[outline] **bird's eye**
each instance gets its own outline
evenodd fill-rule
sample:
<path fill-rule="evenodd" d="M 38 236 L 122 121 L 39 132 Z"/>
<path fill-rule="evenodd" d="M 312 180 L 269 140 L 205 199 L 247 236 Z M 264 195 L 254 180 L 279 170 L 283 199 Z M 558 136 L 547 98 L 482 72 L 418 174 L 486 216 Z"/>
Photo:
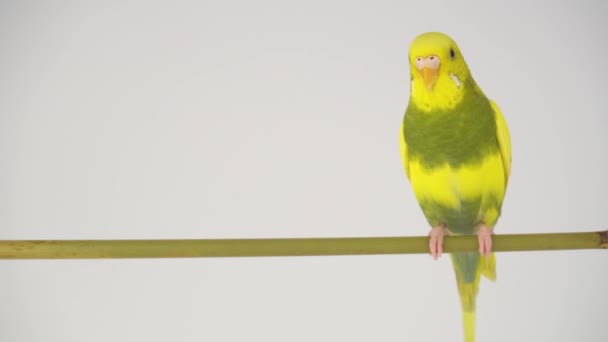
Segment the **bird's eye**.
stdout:
<path fill-rule="evenodd" d="M 454 48 L 450 48 L 450 53 L 449 51 L 450 55 L 450 58 L 453 59 L 455 58 L 455 53 L 453 49 Z"/>

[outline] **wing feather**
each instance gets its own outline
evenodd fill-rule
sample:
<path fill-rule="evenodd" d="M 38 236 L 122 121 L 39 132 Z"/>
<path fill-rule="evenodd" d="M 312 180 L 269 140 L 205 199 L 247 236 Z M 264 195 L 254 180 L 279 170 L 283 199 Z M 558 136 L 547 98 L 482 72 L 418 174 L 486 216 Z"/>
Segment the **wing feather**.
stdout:
<path fill-rule="evenodd" d="M 400 138 L 400 149 L 402 160 L 406 175 L 407 175 L 408 179 L 410 179 L 409 165 L 408 150 L 404 135 L 404 133 L 403 124 L 401 125 Z"/>
<path fill-rule="evenodd" d="M 507 124 L 499 108 L 494 101 L 490 101 L 490 102 L 495 114 L 496 127 L 497 131 L 497 137 L 505 175 L 505 188 L 506 186 L 510 175 L 511 167 L 511 145 L 510 136 Z"/>

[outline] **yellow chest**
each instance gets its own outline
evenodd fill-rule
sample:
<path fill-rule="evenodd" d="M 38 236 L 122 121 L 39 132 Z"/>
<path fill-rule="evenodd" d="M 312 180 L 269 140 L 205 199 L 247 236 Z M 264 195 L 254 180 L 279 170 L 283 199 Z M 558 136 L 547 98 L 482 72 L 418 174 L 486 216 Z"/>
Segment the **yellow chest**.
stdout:
<path fill-rule="evenodd" d="M 506 184 L 503 162 L 500 153 L 485 156 L 479 163 L 472 165 L 464 165 L 456 169 L 446 165 L 430 169 L 425 167 L 416 160 L 409 161 L 409 173 L 412 186 L 418 202 L 424 207 L 425 203 L 452 209 L 459 212 L 465 202 L 479 202 L 479 212 L 476 217 L 492 227 L 497 220 L 500 210 L 500 206 L 504 197 Z"/>

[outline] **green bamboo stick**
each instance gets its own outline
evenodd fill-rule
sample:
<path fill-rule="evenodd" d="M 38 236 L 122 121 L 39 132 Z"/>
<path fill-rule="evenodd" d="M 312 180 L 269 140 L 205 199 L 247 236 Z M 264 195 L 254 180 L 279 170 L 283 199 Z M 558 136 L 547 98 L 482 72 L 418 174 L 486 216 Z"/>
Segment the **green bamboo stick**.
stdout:
<path fill-rule="evenodd" d="M 171 258 L 295 256 L 369 255 L 380 254 L 428 254 L 428 237 L 375 237 L 353 238 L 300 238 L 278 239 L 193 239 L 171 240 L 0 240 L 0 259 L 91 259 L 114 258 Z M 608 231 L 597 232 L 497 235 L 493 237 L 493 250 L 497 252 L 514 251 L 564 250 L 581 249 L 608 249 Z M 447 236 L 444 241 L 444 252 L 453 252 L 476 251 L 478 246 L 477 236 Z"/>

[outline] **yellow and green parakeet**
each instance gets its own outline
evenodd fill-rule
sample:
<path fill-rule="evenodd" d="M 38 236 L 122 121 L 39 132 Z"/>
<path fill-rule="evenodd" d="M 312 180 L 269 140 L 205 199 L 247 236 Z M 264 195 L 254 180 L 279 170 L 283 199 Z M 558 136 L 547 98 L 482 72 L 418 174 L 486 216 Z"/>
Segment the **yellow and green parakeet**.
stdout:
<path fill-rule="evenodd" d="M 443 238 L 446 234 L 478 234 L 479 252 L 452 253 L 451 257 L 456 276 L 463 314 L 465 342 L 473 342 L 475 338 L 475 306 L 480 275 L 495 280 L 495 258 L 491 252 L 493 228 L 499 216 L 510 173 L 511 163 L 511 146 L 507 124 L 496 104 L 487 98 L 474 80 L 459 48 L 451 38 L 444 34 L 436 32 L 420 34 L 411 44 L 409 54 L 411 87 L 410 98 L 402 123 L 400 145 L 404 168 L 420 206 L 431 227 L 429 242 L 430 252 L 435 259 L 441 255 Z"/>

